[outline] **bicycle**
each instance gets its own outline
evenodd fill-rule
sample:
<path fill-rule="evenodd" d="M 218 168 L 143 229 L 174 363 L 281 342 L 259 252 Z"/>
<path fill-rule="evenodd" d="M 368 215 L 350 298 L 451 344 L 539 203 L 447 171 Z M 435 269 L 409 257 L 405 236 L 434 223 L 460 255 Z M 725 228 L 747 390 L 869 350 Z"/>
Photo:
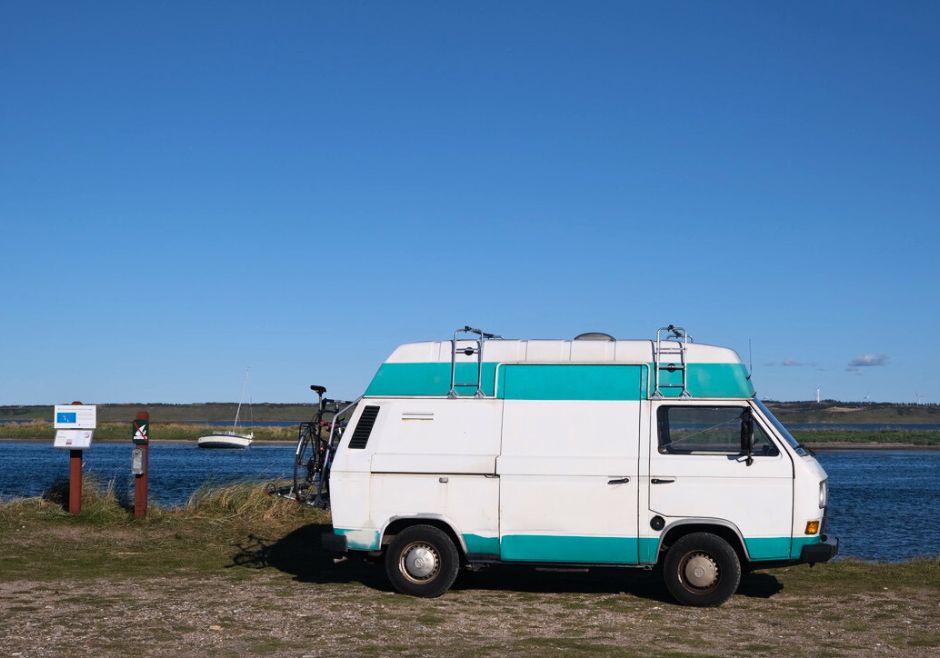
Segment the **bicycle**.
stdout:
<path fill-rule="evenodd" d="M 317 411 L 311 421 L 301 423 L 298 429 L 298 441 L 295 451 L 292 486 L 286 497 L 324 509 L 329 508 L 329 471 L 333 455 L 345 429 L 348 418 L 347 412 L 355 407 L 356 401 L 340 408 L 341 402 L 323 397 L 327 387 L 312 384 L 309 388 L 318 395 Z M 332 414 L 330 419 L 325 418 L 326 414 Z"/>

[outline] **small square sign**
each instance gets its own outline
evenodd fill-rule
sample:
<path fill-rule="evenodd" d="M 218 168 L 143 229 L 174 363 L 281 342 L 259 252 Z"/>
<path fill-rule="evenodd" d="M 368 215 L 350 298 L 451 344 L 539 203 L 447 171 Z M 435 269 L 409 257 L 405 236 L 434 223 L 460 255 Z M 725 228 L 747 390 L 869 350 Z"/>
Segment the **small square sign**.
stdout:
<path fill-rule="evenodd" d="M 96 429 L 96 405 L 55 405 L 54 414 L 54 429 Z"/>
<path fill-rule="evenodd" d="M 90 448 L 93 434 L 93 430 L 69 429 L 57 430 L 55 436 L 54 447 L 58 448 L 77 449 L 81 449 Z"/>

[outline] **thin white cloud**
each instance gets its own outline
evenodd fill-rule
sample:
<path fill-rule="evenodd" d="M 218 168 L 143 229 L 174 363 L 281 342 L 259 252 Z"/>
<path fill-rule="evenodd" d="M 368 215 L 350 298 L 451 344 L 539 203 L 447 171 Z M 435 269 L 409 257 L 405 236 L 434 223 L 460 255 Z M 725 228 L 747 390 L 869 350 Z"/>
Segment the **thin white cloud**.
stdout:
<path fill-rule="evenodd" d="M 888 363 L 889 357 L 883 354 L 869 353 L 852 359 L 847 366 L 850 368 L 879 366 L 883 366 Z"/>
<path fill-rule="evenodd" d="M 787 358 L 779 362 L 769 362 L 764 365 L 769 366 L 798 367 L 815 367 L 819 364 L 816 362 L 806 362 L 791 358 Z"/>

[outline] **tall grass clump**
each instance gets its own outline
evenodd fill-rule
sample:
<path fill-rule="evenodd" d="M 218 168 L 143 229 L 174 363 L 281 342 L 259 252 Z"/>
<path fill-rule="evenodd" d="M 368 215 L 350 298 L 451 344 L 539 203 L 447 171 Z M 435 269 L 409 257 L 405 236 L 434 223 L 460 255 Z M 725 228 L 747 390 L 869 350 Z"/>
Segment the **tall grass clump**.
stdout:
<path fill-rule="evenodd" d="M 296 520 L 300 507 L 297 502 L 279 497 L 268 493 L 270 486 L 278 483 L 240 482 L 223 486 L 203 485 L 191 496 L 183 510 L 184 514 L 192 517 L 234 520 L 247 523 L 262 522 L 277 522 Z M 304 506 L 309 510 L 308 514 L 315 516 L 323 515 L 309 506 Z"/>
<path fill-rule="evenodd" d="M 69 481 L 66 477 L 57 479 L 39 497 L 19 498 L 0 504 L 0 525 L 28 520 L 73 520 L 77 522 L 99 525 L 110 525 L 128 522 L 132 517 L 132 510 L 126 494 L 121 492 L 113 479 L 104 484 L 93 476 L 85 474 L 82 481 L 82 495 L 81 512 L 77 516 L 69 513 Z"/>

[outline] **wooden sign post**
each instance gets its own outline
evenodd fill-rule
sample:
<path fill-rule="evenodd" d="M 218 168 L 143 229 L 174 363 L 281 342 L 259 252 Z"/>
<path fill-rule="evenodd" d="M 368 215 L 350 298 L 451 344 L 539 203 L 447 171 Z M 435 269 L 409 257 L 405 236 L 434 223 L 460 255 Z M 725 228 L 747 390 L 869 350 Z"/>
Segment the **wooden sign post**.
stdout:
<path fill-rule="evenodd" d="M 134 516 L 138 519 L 145 518 L 147 512 L 149 480 L 149 412 L 142 410 L 137 413 L 136 419 L 132 423 L 132 438 L 134 446 L 132 453 L 132 472 L 134 476 L 135 491 L 134 496 Z"/>
<path fill-rule="evenodd" d="M 81 513 L 83 462 L 83 450 L 90 447 L 96 423 L 96 405 L 85 405 L 77 401 L 69 405 L 54 405 L 54 427 L 56 431 L 54 447 L 69 449 L 69 513 L 76 514 Z"/>

